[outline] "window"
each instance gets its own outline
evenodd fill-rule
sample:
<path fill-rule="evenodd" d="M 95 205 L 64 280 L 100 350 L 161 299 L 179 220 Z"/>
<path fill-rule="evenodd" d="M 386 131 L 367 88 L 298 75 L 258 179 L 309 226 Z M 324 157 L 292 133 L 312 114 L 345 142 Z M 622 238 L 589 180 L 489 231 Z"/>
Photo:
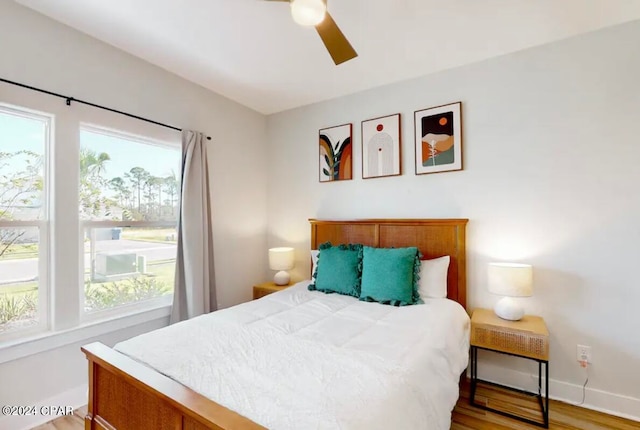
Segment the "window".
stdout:
<path fill-rule="evenodd" d="M 79 185 L 79 214 L 83 235 L 82 261 L 84 290 L 84 313 L 88 316 L 160 303 L 168 303 L 173 292 L 177 241 L 177 225 L 179 193 L 180 148 L 171 144 L 91 126 L 83 125 L 80 130 Z"/>
<path fill-rule="evenodd" d="M 47 173 L 50 133 L 52 120 L 51 116 L 0 104 L 0 338 L 4 339 L 21 336 L 48 328 L 49 289 L 48 284 L 48 186 Z"/>
<path fill-rule="evenodd" d="M 50 335 L 59 335 L 66 339 L 83 339 L 85 335 L 167 316 L 173 291 L 177 240 L 176 228 L 179 203 L 181 156 L 179 138 L 175 131 L 93 108 L 76 106 L 72 109 L 54 98 L 22 89 L 2 93 L 0 103 L 0 362 L 51 347 Z"/>

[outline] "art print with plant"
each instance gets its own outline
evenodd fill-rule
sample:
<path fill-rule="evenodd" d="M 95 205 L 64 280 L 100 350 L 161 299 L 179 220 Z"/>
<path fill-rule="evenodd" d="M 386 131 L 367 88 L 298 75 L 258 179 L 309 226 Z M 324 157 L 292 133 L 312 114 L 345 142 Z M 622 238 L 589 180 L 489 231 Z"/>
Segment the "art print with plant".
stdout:
<path fill-rule="evenodd" d="M 461 102 L 426 109 L 415 112 L 415 138 L 416 174 L 424 174 L 458 170 L 462 170 L 462 143 L 461 120 Z"/>
<path fill-rule="evenodd" d="M 352 124 L 346 124 L 319 130 L 319 178 L 320 182 L 326 182 L 352 179 Z"/>

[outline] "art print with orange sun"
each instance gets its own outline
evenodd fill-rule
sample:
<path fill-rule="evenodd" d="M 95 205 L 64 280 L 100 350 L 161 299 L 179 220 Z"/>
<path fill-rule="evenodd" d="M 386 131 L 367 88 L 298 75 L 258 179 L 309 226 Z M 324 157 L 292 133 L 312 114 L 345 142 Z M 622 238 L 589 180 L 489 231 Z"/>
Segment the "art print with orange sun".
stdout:
<path fill-rule="evenodd" d="M 424 174 L 458 170 L 462 170 L 462 141 L 461 118 L 461 102 L 425 109 L 415 112 L 415 140 L 416 174 Z"/>

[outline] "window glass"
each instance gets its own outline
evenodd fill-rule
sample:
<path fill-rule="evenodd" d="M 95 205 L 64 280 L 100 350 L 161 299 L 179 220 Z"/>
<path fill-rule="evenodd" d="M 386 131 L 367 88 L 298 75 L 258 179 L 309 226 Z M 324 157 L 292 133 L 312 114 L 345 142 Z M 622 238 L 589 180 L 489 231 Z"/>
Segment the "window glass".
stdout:
<path fill-rule="evenodd" d="M 155 221 L 177 221 L 179 192 L 180 148 L 159 144 L 133 137 L 86 129 L 81 129 L 80 165 L 80 219 L 90 220 Z"/>
<path fill-rule="evenodd" d="M 158 299 L 173 293 L 177 242 L 176 228 L 147 228 L 125 227 L 123 228 L 94 228 L 85 230 L 84 260 L 85 312 L 92 312 L 140 302 L 148 300 Z"/>
<path fill-rule="evenodd" d="M 84 271 L 84 312 L 89 313 L 161 300 L 168 301 L 173 291 L 177 241 L 176 222 L 178 214 L 179 186 L 177 173 L 180 163 L 180 150 L 175 147 L 115 132 L 82 128 L 81 133 L 80 164 L 79 210 L 84 227 L 83 267 Z"/>
<path fill-rule="evenodd" d="M 0 107 L 0 338 L 9 333 L 36 326 L 46 326 L 45 303 L 41 300 L 46 298 L 47 282 L 42 274 L 46 269 L 46 259 L 41 259 L 42 255 L 41 228 L 46 227 L 46 209 L 45 162 L 48 137 L 49 119 L 10 108 Z"/>
<path fill-rule="evenodd" d="M 36 220 L 44 218 L 44 174 L 45 148 L 47 136 L 47 121 L 27 117 L 5 111 L 0 108 L 0 220 Z"/>

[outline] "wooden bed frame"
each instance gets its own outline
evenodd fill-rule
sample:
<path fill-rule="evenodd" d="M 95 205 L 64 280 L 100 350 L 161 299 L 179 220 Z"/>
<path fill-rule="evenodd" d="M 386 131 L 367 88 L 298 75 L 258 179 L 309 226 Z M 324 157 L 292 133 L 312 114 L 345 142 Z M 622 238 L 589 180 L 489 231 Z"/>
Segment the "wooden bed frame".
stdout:
<path fill-rule="evenodd" d="M 142 364 L 96 341 L 81 348 L 89 362 L 89 390 L 88 409 L 85 421 L 85 430 L 200 430 L 205 429 L 244 430 L 256 430 L 265 428 Z M 434 258 L 446 255 L 451 255 L 448 277 L 448 297 L 466 307 L 466 276 L 465 235 L 466 219 L 378 219 L 347 221 L 326 221 L 311 219 L 311 246 L 314 250 L 322 243 L 329 241 L 335 244 L 344 243 L 360 243 L 371 246 L 388 247 L 417 246 L 426 258 Z"/>

